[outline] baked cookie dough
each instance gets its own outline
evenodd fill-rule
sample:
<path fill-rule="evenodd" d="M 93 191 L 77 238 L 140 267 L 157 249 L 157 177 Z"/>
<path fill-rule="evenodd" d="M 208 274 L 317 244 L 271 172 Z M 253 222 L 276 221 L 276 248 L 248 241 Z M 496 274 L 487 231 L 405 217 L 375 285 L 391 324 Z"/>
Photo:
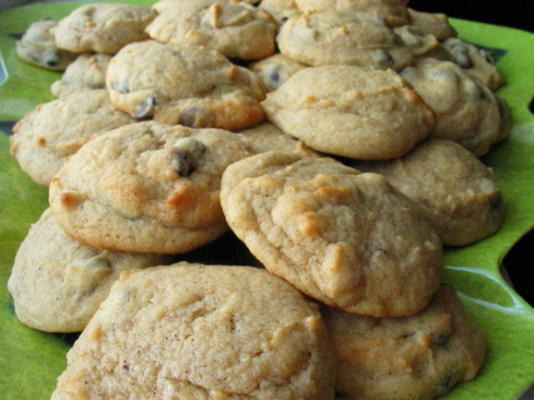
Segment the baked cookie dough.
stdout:
<path fill-rule="evenodd" d="M 399 70 L 413 62 L 413 55 L 409 48 L 403 45 L 394 32 L 384 21 L 365 13 L 350 13 L 331 10 L 324 11 L 302 14 L 291 17 L 281 27 L 277 38 L 277 42 L 281 53 L 296 61 L 314 66 L 340 64 L 348 64 L 371 68 Z"/>
<path fill-rule="evenodd" d="M 96 134 L 135 122 L 133 118 L 113 108 L 109 102 L 106 90 L 85 90 L 66 95 L 50 102 L 39 105 L 18 122 L 13 128 L 14 133 L 10 138 L 10 152 L 17 160 L 22 170 L 29 175 L 32 180 L 41 185 L 48 186 L 51 180 L 63 164 L 65 158 L 73 154 Z"/>
<path fill-rule="evenodd" d="M 437 40 L 441 41 L 457 35 L 456 31 L 449 22 L 446 14 L 440 13 L 430 13 L 417 11 L 408 7 L 408 12 L 410 21 L 410 25 L 420 30 L 426 34 L 433 35 Z"/>
<path fill-rule="evenodd" d="M 482 331 L 464 308 L 451 286 L 442 285 L 433 297 L 429 306 L 416 315 L 399 318 L 387 318 L 379 319 L 346 313 L 331 307 L 323 307 L 322 312 L 337 351 L 337 359 L 336 400 L 406 400 L 410 399 L 429 400 L 447 393 L 458 383 L 474 379 L 483 364 L 487 345 Z"/>
<path fill-rule="evenodd" d="M 441 241 L 421 213 L 417 205 L 392 188 L 384 177 L 378 174 L 360 172 L 329 158 L 312 158 L 286 153 L 269 152 L 246 158 L 229 166 L 223 176 L 221 187 L 221 202 L 226 219 L 231 229 L 247 246 L 252 253 L 270 272 L 285 279 L 304 293 L 322 302 L 350 312 L 378 317 L 411 315 L 425 307 L 438 286 L 441 267 Z"/>
<path fill-rule="evenodd" d="M 153 399 L 250 400 L 328 400 L 334 398 L 334 377 L 333 350 L 318 309 L 292 287 L 264 270 L 250 267 L 207 266 L 197 264 L 179 263 L 171 266 L 151 268 L 132 273 L 124 272 L 109 295 L 67 355 L 67 368 L 59 378 L 52 400 L 91 398 L 114 399 Z"/>
<path fill-rule="evenodd" d="M 70 64 L 66 69 L 60 80 L 54 82 L 51 86 L 51 92 L 56 98 L 66 94 L 82 90 L 91 89 L 101 89 L 105 88 L 105 75 L 111 56 L 104 54 L 82 54 L 77 57 L 75 61 Z"/>
<path fill-rule="evenodd" d="M 258 76 L 250 70 L 234 65 L 219 53 L 207 50 L 199 46 L 159 43 L 154 40 L 129 44 L 111 59 L 107 72 L 106 84 L 109 91 L 111 103 L 117 108 L 130 114 L 136 118 L 147 118 L 152 116 L 155 120 L 168 124 L 179 124 L 196 128 L 211 127 L 226 129 L 241 129 L 255 125 L 263 120 L 264 113 L 259 103 L 263 99 L 266 89 Z"/>
<path fill-rule="evenodd" d="M 155 16 L 154 12 L 148 8 L 134 5 L 117 3 L 94 3 L 78 7 L 67 16 L 59 21 L 53 32 L 57 47 L 78 53 L 91 52 L 113 54 L 127 44 L 132 42 L 146 40 L 149 36 L 144 32 L 145 28 Z"/>
<path fill-rule="evenodd" d="M 301 12 L 297 6 L 295 0 L 262 0 L 258 7 L 259 8 L 265 10 L 271 14 L 281 26 L 288 18 L 301 13 Z"/>
<path fill-rule="evenodd" d="M 299 9 L 309 13 L 326 10 L 335 10 L 347 13 L 366 13 L 370 15 L 376 16 L 386 21 L 388 25 L 393 26 L 403 25 L 409 23 L 409 19 L 408 10 L 406 6 L 407 1 L 397 0 L 308 0 L 295 0 Z"/>
<path fill-rule="evenodd" d="M 83 243 L 96 247 L 124 251 L 155 253 L 183 253 L 207 243 L 222 235 L 227 229 L 219 201 L 220 176 L 228 165 L 250 154 L 235 133 L 212 129 L 195 130 L 181 126 L 170 126 L 151 121 L 128 125 L 95 137 L 67 160 L 50 185 L 49 201 L 59 223 L 70 235 Z"/>
<path fill-rule="evenodd" d="M 23 35 L 21 39 L 16 42 L 16 54 L 18 58 L 31 64 L 51 70 L 62 71 L 75 59 L 77 55 L 68 51 L 59 49 L 55 44 L 54 37 L 50 30 L 57 25 L 58 21 L 53 19 L 43 19 L 38 21 L 31 23 Z"/>
<path fill-rule="evenodd" d="M 171 4 L 167 4 L 157 17 L 147 26 L 146 31 L 150 37 L 163 43 L 186 44 L 201 46 L 211 50 L 215 50 L 227 57 L 251 60 L 264 58 L 274 53 L 275 47 L 274 37 L 276 28 L 276 23 L 270 14 L 246 3 L 229 0 L 181 0 Z M 153 6 L 157 9 L 157 4 Z"/>
<path fill-rule="evenodd" d="M 379 173 L 385 175 L 392 186 L 419 204 L 423 212 L 438 234 L 445 245 L 466 245 L 484 238 L 492 234 L 499 228 L 504 216 L 504 210 L 500 191 L 494 180 L 492 172 L 468 150 L 453 141 L 442 139 L 429 139 L 401 158 L 394 160 L 379 162 L 357 162 L 352 165 L 361 170 Z"/>
<path fill-rule="evenodd" d="M 414 147 L 417 142 L 425 138 L 434 126 L 434 116 L 432 111 L 395 71 L 369 70 L 353 66 L 324 66 L 304 69 L 294 74 L 276 90 L 268 94 L 266 99 L 262 104 L 270 120 L 286 133 L 302 140 L 306 145 L 315 150 L 336 155 L 359 159 L 389 159 L 401 156 Z"/>
<path fill-rule="evenodd" d="M 418 57 L 428 53 L 438 47 L 440 43 L 433 34 L 428 34 L 414 26 L 410 25 L 404 25 L 393 29 L 395 33 L 406 47 L 410 49 L 413 55 Z"/>
<path fill-rule="evenodd" d="M 503 140 L 508 136 L 509 126 L 509 116 L 505 101 L 493 94 L 491 90 L 477 79 L 469 76 L 457 65 L 448 61 L 442 61 L 431 58 L 420 59 L 415 65 L 403 70 L 401 74 L 413 87 L 425 102 L 434 112 L 436 116 L 436 126 L 430 136 L 448 139 L 458 142 L 478 156 L 485 154 L 493 143 Z"/>
<path fill-rule="evenodd" d="M 282 54 L 278 53 L 250 65 L 250 69 L 256 72 L 270 91 L 275 90 L 292 75 L 298 71 L 307 67 L 307 65 L 297 62 Z"/>
<path fill-rule="evenodd" d="M 50 209 L 47 209 L 38 221 L 31 228 L 28 234 L 18 249 L 8 283 L 8 289 L 14 301 L 16 314 L 19 320 L 24 324 L 35 329 L 51 332 L 81 332 L 106 297 L 112 285 L 122 271 L 138 269 L 163 264 L 168 260 L 163 256 L 159 255 L 124 253 L 98 249 L 82 245 L 66 235 L 57 223 Z"/>

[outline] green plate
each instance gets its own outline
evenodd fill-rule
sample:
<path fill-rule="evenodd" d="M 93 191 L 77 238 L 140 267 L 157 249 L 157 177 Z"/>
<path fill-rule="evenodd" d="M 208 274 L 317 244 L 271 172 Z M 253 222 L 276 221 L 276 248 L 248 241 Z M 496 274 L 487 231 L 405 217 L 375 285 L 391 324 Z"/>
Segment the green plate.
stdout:
<path fill-rule="evenodd" d="M 534 118 L 528 108 L 534 94 L 534 35 L 523 31 L 461 20 L 452 20 L 461 38 L 492 49 L 499 58 L 497 64 L 506 77 L 508 84 L 498 92 L 511 104 L 514 125 L 510 138 L 492 149 L 482 160 L 493 168 L 496 178 L 503 192 L 507 213 L 505 221 L 498 233 L 472 246 L 445 250 L 444 280 L 454 285 L 468 308 L 482 327 L 489 340 L 489 351 L 486 363 L 477 379 L 460 385 L 444 398 L 448 400 L 515 400 L 534 380 L 534 310 L 509 287 L 499 273 L 499 267 L 505 254 L 522 235 L 534 226 Z M 34 108 L 36 104 L 52 100 L 48 87 L 60 74 L 36 68 L 18 61 L 14 53 L 15 36 L 23 32 L 30 22 L 46 17 L 60 18 L 82 3 L 56 3 L 27 6 L 0 12 L 0 49 L 3 60 L 0 64 L 0 127 L 6 134 L 0 132 L 0 398 L 7 400 L 33 400 L 48 399 L 55 386 L 56 379 L 65 366 L 65 355 L 71 344 L 72 336 L 41 333 L 21 325 L 15 317 L 13 306 L 6 289 L 6 283 L 16 250 L 30 226 L 47 206 L 47 191 L 35 184 L 21 172 L 15 160 L 8 155 L 8 134 L 12 123 Z M 136 4 L 149 5 L 151 1 L 135 0 Z"/>

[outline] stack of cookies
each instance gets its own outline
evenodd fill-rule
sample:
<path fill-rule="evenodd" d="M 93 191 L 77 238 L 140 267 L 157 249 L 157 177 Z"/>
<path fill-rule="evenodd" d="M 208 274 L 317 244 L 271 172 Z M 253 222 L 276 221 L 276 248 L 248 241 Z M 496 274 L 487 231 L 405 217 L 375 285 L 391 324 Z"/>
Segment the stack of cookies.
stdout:
<path fill-rule="evenodd" d="M 19 320 L 27 326 L 49 332 L 82 332 L 68 355 L 68 364 L 51 399 L 151 398 L 172 399 L 431 399 L 476 376 L 484 360 L 486 340 L 450 286 L 441 284 L 442 246 L 467 245 L 493 234 L 502 222 L 503 204 L 491 171 L 478 158 L 509 133 L 507 104 L 492 92 L 505 82 L 484 51 L 460 40 L 444 15 L 416 12 L 399 0 L 264 0 L 259 4 L 236 0 L 161 0 L 149 8 L 123 4 L 100 3 L 81 6 L 60 21 L 43 20 L 33 23 L 17 46 L 19 58 L 39 66 L 66 72 L 50 89 L 56 100 L 39 105 L 16 124 L 10 152 L 35 183 L 49 187 L 49 206 L 19 248 L 8 284 Z M 185 261 L 192 252 L 209 252 L 211 242 L 233 242 L 209 265 Z M 236 250 L 250 252 L 258 269 L 241 263 Z"/>

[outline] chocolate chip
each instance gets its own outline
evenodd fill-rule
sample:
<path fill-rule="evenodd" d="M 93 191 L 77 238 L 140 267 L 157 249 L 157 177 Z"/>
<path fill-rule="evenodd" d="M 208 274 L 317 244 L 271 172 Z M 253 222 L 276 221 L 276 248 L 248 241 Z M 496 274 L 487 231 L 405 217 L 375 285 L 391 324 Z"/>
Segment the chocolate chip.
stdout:
<path fill-rule="evenodd" d="M 180 114 L 178 122 L 181 125 L 198 128 L 205 127 L 214 126 L 215 118 L 213 114 L 202 107 L 196 106 L 192 106 L 183 110 Z"/>
<path fill-rule="evenodd" d="M 270 73 L 269 75 L 269 79 L 274 85 L 278 85 L 280 78 L 279 70 L 278 69 L 273 69 Z"/>
<path fill-rule="evenodd" d="M 384 50 L 377 50 L 375 53 L 375 59 L 378 65 L 383 68 L 388 68 L 393 66 L 395 62 L 395 61 L 392 55 L 388 52 Z"/>
<path fill-rule="evenodd" d="M 151 95 L 146 99 L 142 103 L 138 104 L 132 115 L 135 118 L 143 118 L 150 115 L 154 106 L 157 105 L 157 100 L 155 96 Z"/>
<path fill-rule="evenodd" d="M 431 339 L 433 343 L 440 346 L 444 345 L 448 342 L 450 335 L 447 333 L 442 333 L 437 333 L 432 335 L 432 339 Z"/>
<path fill-rule="evenodd" d="M 456 380 L 455 379 L 454 374 L 449 374 L 443 379 L 438 383 L 437 392 L 438 395 L 442 395 L 450 391 L 450 390 L 454 385 Z"/>
<path fill-rule="evenodd" d="M 176 142 L 176 147 L 173 154 L 172 165 L 173 168 L 176 173 L 181 176 L 186 177 L 192 174 L 198 167 L 201 156 L 206 150 L 205 145 L 199 141 L 189 138 L 183 138 Z"/>

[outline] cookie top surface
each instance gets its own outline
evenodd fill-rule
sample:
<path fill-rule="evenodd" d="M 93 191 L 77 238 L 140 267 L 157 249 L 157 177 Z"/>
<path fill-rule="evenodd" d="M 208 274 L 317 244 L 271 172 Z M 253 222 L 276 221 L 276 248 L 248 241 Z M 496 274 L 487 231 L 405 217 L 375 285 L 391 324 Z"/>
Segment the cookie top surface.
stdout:
<path fill-rule="evenodd" d="M 258 7 L 270 13 L 276 20 L 279 24 L 283 24 L 287 19 L 293 16 L 302 13 L 297 6 L 295 0 L 262 0 Z"/>
<path fill-rule="evenodd" d="M 295 0 L 299 9 L 306 12 L 313 12 L 327 10 L 335 10 L 345 12 L 365 12 L 371 15 L 377 16 L 384 19 L 390 26 L 397 26 L 409 23 L 409 16 L 405 1 L 397 0 Z"/>
<path fill-rule="evenodd" d="M 351 314 L 329 307 L 323 307 L 322 312 L 337 351 L 337 369 L 336 392 L 345 394 L 340 398 L 373 400 L 386 399 L 422 399 L 429 400 L 445 394 L 460 382 L 474 379 L 483 363 L 486 350 L 486 341 L 482 331 L 467 312 L 452 288 L 442 285 L 436 293 L 428 307 L 415 315 L 401 318 L 385 318 L 379 319 Z"/>
<path fill-rule="evenodd" d="M 251 69 L 256 72 L 265 84 L 268 89 L 272 91 L 276 89 L 292 75 L 302 69 L 307 67 L 307 65 L 298 62 L 282 54 L 278 53 L 276 54 L 254 63 L 250 65 Z"/>
<path fill-rule="evenodd" d="M 289 285 L 263 270 L 249 267 L 204 266 L 196 264 L 179 263 L 172 266 L 152 268 L 133 273 L 125 273 L 113 287 L 109 296 L 68 354 L 68 367 L 60 377 L 52 399 L 109 398 L 119 399 L 128 398 L 256 399 L 260 400 L 283 399 L 332 399 L 334 394 L 332 349 L 318 309 Z"/>
<path fill-rule="evenodd" d="M 95 3 L 81 6 L 77 8 L 59 22 L 53 31 L 56 45 L 60 48 L 79 53 L 86 52 L 93 52 L 113 54 L 125 45 L 132 42 L 144 40 L 149 36 L 143 31 L 155 16 L 154 12 L 148 8 L 134 5 L 117 3 Z"/>
<path fill-rule="evenodd" d="M 439 46 L 439 42 L 436 37 L 431 34 L 426 33 L 415 26 L 411 25 L 404 25 L 393 29 L 395 33 L 406 47 L 410 49 L 415 56 L 421 56 L 430 52 Z"/>
<path fill-rule="evenodd" d="M 410 20 L 410 25 L 418 29 L 427 34 L 433 35 L 437 40 L 442 41 L 457 34 L 454 28 L 449 22 L 446 14 L 440 13 L 431 13 L 423 12 L 408 8 L 408 12 Z"/>
<path fill-rule="evenodd" d="M 13 128 L 14 134 L 10 137 L 11 153 L 17 160 L 20 166 L 34 181 L 46 187 L 62 165 L 65 157 L 72 155 L 94 135 L 103 132 L 128 124 L 135 122 L 133 118 L 113 108 L 109 102 L 107 92 L 103 90 L 86 90 L 73 93 L 47 103 L 39 105 L 18 122 Z"/>
<path fill-rule="evenodd" d="M 403 70 L 401 74 L 412 86 L 434 112 L 436 116 L 436 126 L 431 135 L 435 137 L 448 139 L 458 142 L 478 156 L 485 154 L 493 143 L 504 139 L 508 134 L 509 124 L 505 102 L 493 94 L 491 90 L 477 79 L 469 76 L 457 65 L 448 61 L 442 61 L 431 58 L 425 58 L 420 60 L 414 65 Z"/>
<path fill-rule="evenodd" d="M 251 71 L 233 64 L 219 53 L 207 50 L 199 46 L 172 44 L 163 44 L 153 41 L 146 41 L 131 44 L 122 49 L 111 61 L 107 71 L 106 82 L 112 104 L 117 108 L 138 118 L 151 117 L 164 123 L 185 125 L 198 128 L 203 127 L 215 127 L 225 129 L 242 129 L 260 122 L 265 116 L 259 103 L 264 97 L 265 87 L 259 78 Z"/>
<path fill-rule="evenodd" d="M 393 30 L 381 19 L 365 13 L 350 13 L 331 10 L 297 15 L 290 18 L 282 26 L 278 35 L 277 40 L 281 53 L 299 62 L 316 66 L 338 64 L 348 64 L 371 68 L 385 69 L 390 68 L 399 70 L 412 62 L 413 55 L 409 48 L 399 41 Z"/>
<path fill-rule="evenodd" d="M 386 159 L 398 157 L 406 153 L 419 141 L 426 137 L 434 125 L 434 117 L 432 111 L 395 71 L 368 70 L 354 66 L 340 66 L 309 67 L 294 74 L 277 89 L 269 93 L 262 103 L 270 121 L 281 128 L 284 132 L 300 139 L 312 149 L 332 154 L 359 159 Z"/>
<path fill-rule="evenodd" d="M 276 23 L 270 14 L 246 3 L 228 0 L 182 0 L 165 6 L 154 20 L 146 29 L 151 38 L 166 43 L 191 44 L 218 51 L 227 57 L 251 60 L 264 58 L 272 54 L 275 48 L 275 43 L 274 39 Z M 157 4 L 153 7 L 158 9 Z"/>
<path fill-rule="evenodd" d="M 495 232 L 501 224 L 504 214 L 504 210 L 500 190 L 494 180 L 491 170 L 487 167 L 469 151 L 455 142 L 443 139 L 429 139 L 401 158 L 395 160 L 380 162 L 354 163 L 355 168 L 380 173 L 386 176 L 391 184 L 408 197 L 420 204 L 425 215 L 431 223 L 445 245 L 466 245 L 486 237 Z"/>
<path fill-rule="evenodd" d="M 56 97 L 82 90 L 97 89 L 105 88 L 105 76 L 111 56 L 104 54 L 80 54 L 66 69 L 60 80 L 54 82 L 51 86 L 51 93 Z"/>
<path fill-rule="evenodd" d="M 16 53 L 19 58 L 31 64 L 48 69 L 53 70 L 62 71 L 75 59 L 76 55 L 68 51 L 59 49 L 56 45 L 51 30 L 57 25 L 58 21 L 51 19 L 44 19 L 31 23 L 24 34 L 21 39 L 16 42 Z"/>
<path fill-rule="evenodd" d="M 269 152 L 250 157 L 233 164 L 224 172 L 221 189 L 221 201 L 226 219 L 230 227 L 269 271 L 285 279 L 307 295 L 350 312 L 376 316 L 396 316 L 413 314 L 426 306 L 432 294 L 438 288 L 441 263 L 441 242 L 415 204 L 393 189 L 382 175 L 360 172 L 331 159 L 302 157 L 294 154 Z"/>
<path fill-rule="evenodd" d="M 231 132 L 212 129 L 195 130 L 180 126 L 171 126 L 150 121 L 125 126 L 95 137 L 67 161 L 50 185 L 50 202 L 61 226 L 72 236 L 87 244 L 97 247 L 126 251 L 160 253 L 177 253 L 189 251 L 218 237 L 227 229 L 219 202 L 220 177 L 227 165 L 249 155 L 242 141 Z"/>
<path fill-rule="evenodd" d="M 112 284 L 118 277 L 121 271 L 137 269 L 162 264 L 166 261 L 164 257 L 158 255 L 126 253 L 98 249 L 80 244 L 65 234 L 56 221 L 50 209 L 47 209 L 38 221 L 31 228 L 28 234 L 19 247 L 8 283 L 8 289 L 13 299 L 17 317 L 22 323 L 35 329 L 51 332 L 77 332 L 83 329 L 102 301 L 106 298 Z"/>

